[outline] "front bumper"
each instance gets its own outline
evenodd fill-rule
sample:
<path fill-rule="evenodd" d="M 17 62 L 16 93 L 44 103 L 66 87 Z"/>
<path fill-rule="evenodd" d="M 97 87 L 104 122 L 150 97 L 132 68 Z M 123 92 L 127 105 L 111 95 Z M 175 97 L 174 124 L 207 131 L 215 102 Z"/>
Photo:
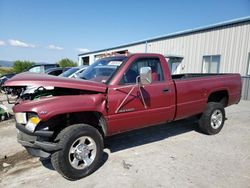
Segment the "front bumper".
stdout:
<path fill-rule="evenodd" d="M 52 131 L 48 131 L 40 130 L 36 131 L 33 133 L 28 131 L 24 126 L 20 124 L 16 124 L 16 128 L 18 129 L 17 134 L 17 139 L 19 143 L 27 149 L 28 153 L 34 156 L 46 158 L 50 156 L 53 152 L 60 150 L 59 144 L 58 143 L 54 143 L 49 141 L 52 136 L 53 136 L 54 132 Z"/>

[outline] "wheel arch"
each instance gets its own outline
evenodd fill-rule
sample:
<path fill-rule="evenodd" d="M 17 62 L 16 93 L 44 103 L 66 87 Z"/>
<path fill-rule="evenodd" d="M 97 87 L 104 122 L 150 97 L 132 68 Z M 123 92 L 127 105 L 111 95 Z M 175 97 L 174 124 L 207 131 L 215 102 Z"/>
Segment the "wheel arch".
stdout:
<path fill-rule="evenodd" d="M 207 102 L 207 103 L 212 102 L 216 102 L 221 103 L 225 108 L 228 104 L 229 97 L 228 90 L 226 89 L 222 89 L 224 90 L 219 90 L 211 92 L 208 97 Z"/>
<path fill-rule="evenodd" d="M 107 136 L 107 125 L 106 120 L 103 114 L 99 112 L 95 111 L 86 111 L 82 112 L 73 112 L 61 114 L 59 114 L 50 118 L 50 119 L 44 122 L 43 122 L 41 126 L 44 127 L 48 126 L 49 128 L 50 129 L 54 131 L 54 137 L 55 137 L 65 128 L 71 126 L 69 125 L 78 124 L 87 124 L 94 127 L 100 132 L 103 137 Z"/>

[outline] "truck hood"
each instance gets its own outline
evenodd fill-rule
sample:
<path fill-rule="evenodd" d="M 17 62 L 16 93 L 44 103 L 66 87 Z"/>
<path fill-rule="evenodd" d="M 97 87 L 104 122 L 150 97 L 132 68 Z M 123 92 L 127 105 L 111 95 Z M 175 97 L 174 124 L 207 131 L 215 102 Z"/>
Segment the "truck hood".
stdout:
<path fill-rule="evenodd" d="M 99 92 L 103 93 L 105 92 L 107 87 L 105 84 L 91 81 L 77 79 L 60 77 L 56 76 L 52 76 L 44 74 L 28 73 L 22 73 L 15 76 L 9 80 L 5 82 L 4 87 L 26 86 L 35 86 L 39 87 L 41 86 L 46 87 L 50 87 L 67 88 L 72 89 L 85 90 Z"/>

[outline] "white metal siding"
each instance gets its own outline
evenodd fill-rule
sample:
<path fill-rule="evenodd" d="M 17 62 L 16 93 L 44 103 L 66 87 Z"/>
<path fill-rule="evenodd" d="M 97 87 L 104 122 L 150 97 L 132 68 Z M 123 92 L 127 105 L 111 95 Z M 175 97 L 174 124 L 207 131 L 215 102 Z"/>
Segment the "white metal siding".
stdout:
<path fill-rule="evenodd" d="M 248 23 L 246 24 L 238 24 L 234 26 L 229 27 L 225 27 L 218 29 L 213 29 L 208 31 L 172 38 L 162 40 L 148 43 L 148 52 L 166 54 L 171 54 L 180 55 L 184 57 L 182 64 L 182 72 L 201 72 L 202 66 L 202 60 L 204 55 L 221 55 L 220 68 L 220 73 L 224 73 L 235 72 L 240 73 L 244 76 L 246 74 L 248 54 L 250 51 L 250 24 Z"/>
<path fill-rule="evenodd" d="M 220 73 L 227 73 L 232 72 L 239 73 L 242 75 L 246 75 L 247 67 L 248 54 L 250 51 L 250 22 L 245 22 L 213 29 L 192 33 L 182 35 L 158 40 L 159 41 L 148 42 L 147 47 L 147 52 L 156 53 L 160 53 L 164 55 L 169 54 L 176 55 L 180 55 L 184 57 L 181 66 L 181 73 L 185 73 L 196 72 L 200 73 L 202 69 L 202 63 L 204 55 L 221 55 L 220 62 Z M 142 44 L 133 45 L 126 47 L 118 48 L 111 50 L 85 55 L 90 57 L 90 62 L 92 63 L 94 59 L 95 55 L 105 53 L 110 53 L 114 51 L 127 50 L 132 53 L 145 52 L 146 44 L 142 42 Z"/>

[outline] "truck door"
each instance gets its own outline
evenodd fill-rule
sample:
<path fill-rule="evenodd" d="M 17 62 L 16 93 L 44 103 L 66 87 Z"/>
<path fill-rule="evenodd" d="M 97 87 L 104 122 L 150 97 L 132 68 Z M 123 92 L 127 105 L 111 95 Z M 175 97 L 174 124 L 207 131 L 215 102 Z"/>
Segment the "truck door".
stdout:
<path fill-rule="evenodd" d="M 119 83 L 115 85 L 110 86 L 108 92 L 108 111 L 109 121 L 108 132 L 112 134 L 119 132 L 135 129 L 147 126 L 161 123 L 166 122 L 173 119 L 175 111 L 175 88 L 174 84 L 172 80 L 165 80 L 162 67 L 159 57 L 152 57 L 150 58 L 141 58 L 135 59 L 125 71 Z M 140 67 L 151 67 L 152 73 L 152 83 L 148 85 L 141 86 L 139 90 L 139 85 L 136 85 L 136 79 L 139 75 Z"/>

